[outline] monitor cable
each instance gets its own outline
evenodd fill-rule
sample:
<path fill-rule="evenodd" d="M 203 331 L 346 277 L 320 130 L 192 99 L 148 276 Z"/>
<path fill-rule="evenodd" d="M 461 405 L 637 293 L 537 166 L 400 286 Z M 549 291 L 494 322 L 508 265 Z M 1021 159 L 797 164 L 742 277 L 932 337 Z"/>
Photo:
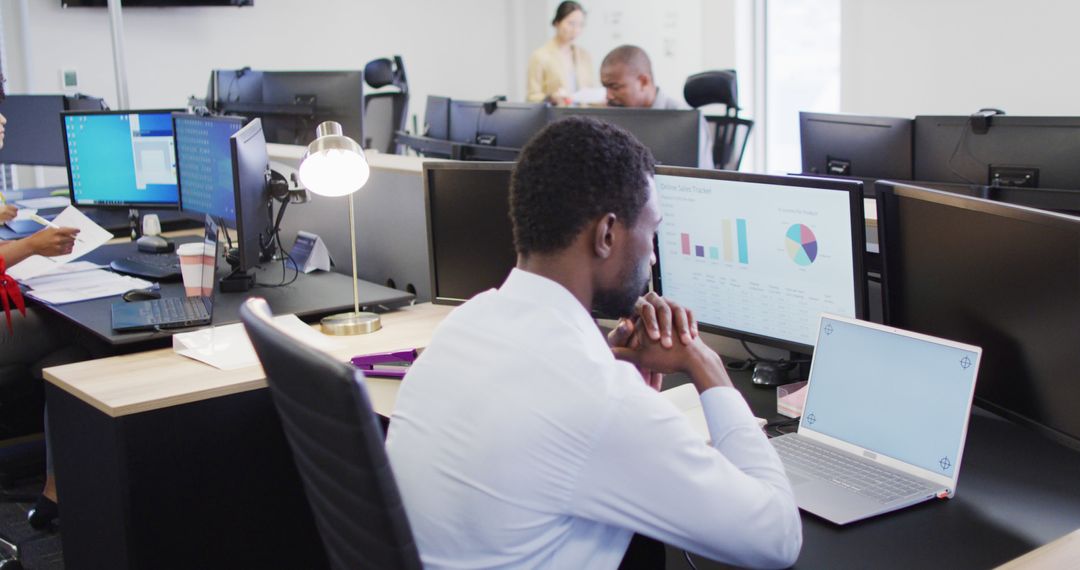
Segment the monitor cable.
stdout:
<path fill-rule="evenodd" d="M 729 370 L 742 371 L 752 369 L 759 362 L 773 364 L 777 365 L 782 370 L 789 370 L 793 369 L 800 364 L 809 363 L 811 359 L 789 359 L 785 358 L 777 359 L 770 359 L 759 356 L 753 351 L 745 340 L 740 340 L 741 346 L 750 356 L 749 358 L 729 361 L 725 365 Z"/>
<path fill-rule="evenodd" d="M 968 178 L 957 170 L 954 163 L 963 147 L 966 155 L 978 164 L 981 169 L 989 169 L 989 164 L 984 163 L 969 150 L 965 148 L 969 133 L 982 135 L 989 131 L 992 117 L 998 115 L 1005 115 L 1003 110 L 991 108 L 983 108 L 969 116 L 967 121 L 962 125 L 960 135 L 946 164 L 951 173 L 955 176 L 969 184 L 978 185 L 979 183 Z"/>

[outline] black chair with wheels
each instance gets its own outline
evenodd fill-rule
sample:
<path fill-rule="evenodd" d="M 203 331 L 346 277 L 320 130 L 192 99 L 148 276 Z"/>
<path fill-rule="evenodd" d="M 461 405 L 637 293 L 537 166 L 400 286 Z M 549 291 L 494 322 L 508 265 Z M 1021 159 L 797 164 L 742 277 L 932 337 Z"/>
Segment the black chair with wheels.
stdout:
<path fill-rule="evenodd" d="M 713 156 L 715 169 L 738 170 L 746 146 L 754 124 L 752 120 L 738 117 L 739 110 L 736 72 L 732 70 L 714 70 L 699 73 L 688 77 L 684 86 L 684 99 L 695 109 L 711 104 L 723 104 L 726 112 L 722 115 L 704 115 L 713 133 Z"/>
<path fill-rule="evenodd" d="M 271 394 L 305 488 L 325 550 L 333 568 L 342 569 L 378 568 L 421 569 L 421 562 L 384 447 L 384 436 L 367 394 L 362 373 L 349 365 L 296 341 L 273 323 L 269 305 L 262 298 L 251 298 L 242 305 L 240 316 L 266 374 Z"/>
<path fill-rule="evenodd" d="M 406 129 L 409 95 L 408 86 L 402 56 L 396 55 L 391 58 L 382 58 L 373 60 L 365 65 L 364 72 L 365 81 L 372 89 L 380 89 L 393 86 L 394 90 L 385 90 L 364 95 L 364 148 L 371 148 L 387 154 L 403 154 L 403 147 L 395 142 L 395 133 Z"/>

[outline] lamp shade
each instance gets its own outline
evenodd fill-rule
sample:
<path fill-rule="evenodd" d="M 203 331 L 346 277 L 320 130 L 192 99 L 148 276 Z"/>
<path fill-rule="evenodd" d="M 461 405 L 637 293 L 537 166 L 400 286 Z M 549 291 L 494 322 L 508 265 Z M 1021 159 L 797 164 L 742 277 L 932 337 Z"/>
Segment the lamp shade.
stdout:
<path fill-rule="evenodd" d="M 309 144 L 299 169 L 299 178 L 304 187 L 317 194 L 325 196 L 343 196 L 353 193 L 365 185 L 370 175 L 370 169 L 363 151 L 358 143 L 343 134 L 340 124 L 328 120 L 317 127 L 317 138 Z"/>

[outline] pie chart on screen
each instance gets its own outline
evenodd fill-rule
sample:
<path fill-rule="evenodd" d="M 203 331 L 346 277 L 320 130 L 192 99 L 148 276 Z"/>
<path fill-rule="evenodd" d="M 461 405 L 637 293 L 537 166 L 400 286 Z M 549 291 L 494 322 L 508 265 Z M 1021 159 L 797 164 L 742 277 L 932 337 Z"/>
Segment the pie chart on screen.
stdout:
<path fill-rule="evenodd" d="M 786 233 L 785 241 L 787 253 L 796 264 L 800 266 L 809 266 L 815 261 L 818 253 L 818 245 L 816 237 L 812 230 L 807 226 L 803 224 L 794 224 L 789 227 Z"/>

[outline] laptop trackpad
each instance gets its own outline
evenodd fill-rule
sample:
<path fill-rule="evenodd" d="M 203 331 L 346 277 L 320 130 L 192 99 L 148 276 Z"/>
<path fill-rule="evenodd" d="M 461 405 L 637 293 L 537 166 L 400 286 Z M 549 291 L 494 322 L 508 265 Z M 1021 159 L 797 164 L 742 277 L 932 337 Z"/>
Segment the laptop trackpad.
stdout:
<path fill-rule="evenodd" d="M 864 497 L 855 494 L 843 488 L 828 482 L 806 478 L 796 475 L 792 479 L 792 485 L 797 505 L 801 509 L 841 525 L 865 518 L 881 511 L 880 505 Z M 803 479 L 797 484 L 795 478 Z"/>

